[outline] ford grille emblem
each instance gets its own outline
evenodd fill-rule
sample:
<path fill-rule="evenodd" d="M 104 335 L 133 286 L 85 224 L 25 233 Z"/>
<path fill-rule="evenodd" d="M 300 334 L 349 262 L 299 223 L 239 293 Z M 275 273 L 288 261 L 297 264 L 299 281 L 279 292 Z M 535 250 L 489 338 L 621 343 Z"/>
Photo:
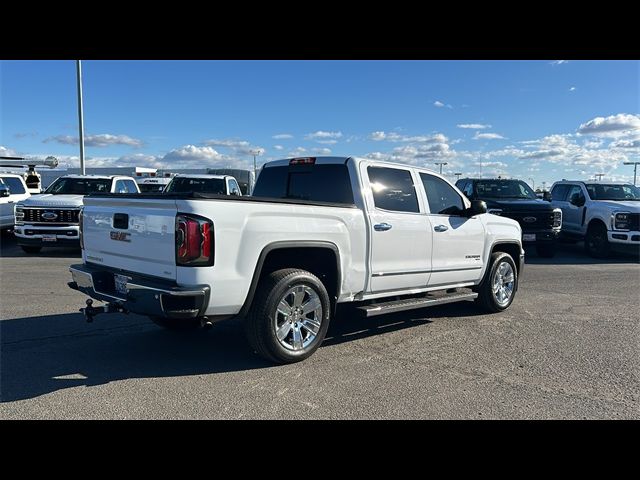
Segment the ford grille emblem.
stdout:
<path fill-rule="evenodd" d="M 58 216 L 56 213 L 48 211 L 44 211 L 46 212 L 42 213 L 42 218 L 46 220 L 54 220 L 58 218 Z"/>
<path fill-rule="evenodd" d="M 523 220 L 524 222 L 531 223 L 536 222 L 537 218 L 536 217 L 528 216 L 526 217 L 524 217 Z"/>

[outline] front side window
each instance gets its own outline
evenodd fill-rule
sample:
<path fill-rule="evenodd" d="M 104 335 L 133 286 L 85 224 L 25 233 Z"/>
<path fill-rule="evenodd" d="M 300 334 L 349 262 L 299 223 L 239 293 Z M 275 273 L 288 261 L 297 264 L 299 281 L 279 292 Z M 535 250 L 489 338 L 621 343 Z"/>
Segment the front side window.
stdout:
<path fill-rule="evenodd" d="M 234 180 L 233 178 L 229 180 L 229 193 L 233 193 L 235 191 L 239 193 L 240 193 L 240 189 L 235 179 Z"/>
<path fill-rule="evenodd" d="M 572 185 L 569 190 L 567 197 L 567 201 L 575 205 L 584 201 L 584 195 L 582 189 L 580 185 Z"/>
<path fill-rule="evenodd" d="M 134 181 L 130 180 L 124 180 L 125 188 L 126 188 L 128 193 L 134 193 L 132 194 L 138 193 L 138 190 Z"/>
<path fill-rule="evenodd" d="M 446 214 L 451 215 L 460 214 L 464 209 L 464 203 L 461 197 L 449 183 L 437 177 L 424 173 L 419 173 L 425 189 L 431 213 L 434 214 Z"/>
<path fill-rule="evenodd" d="M 123 180 L 117 180 L 115 184 L 115 193 L 122 194 L 128 193 L 128 191 Z"/>
<path fill-rule="evenodd" d="M 419 206 L 411 172 L 406 170 L 384 167 L 371 167 L 367 168 L 370 183 L 376 207 L 385 210 L 402 212 L 419 213 Z"/>
<path fill-rule="evenodd" d="M 12 177 L 2 177 L 2 180 L 9 189 L 11 194 L 22 194 L 26 193 L 23 185 L 19 178 Z"/>

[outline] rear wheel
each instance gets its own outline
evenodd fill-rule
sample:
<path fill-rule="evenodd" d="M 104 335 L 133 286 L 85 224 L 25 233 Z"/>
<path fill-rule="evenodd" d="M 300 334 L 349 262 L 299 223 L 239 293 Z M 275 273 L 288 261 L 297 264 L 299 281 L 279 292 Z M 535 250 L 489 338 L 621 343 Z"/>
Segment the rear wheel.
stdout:
<path fill-rule="evenodd" d="M 475 300 L 482 308 L 490 312 L 498 312 L 507 309 L 513 301 L 517 288 L 517 271 L 514 260 L 509 254 L 502 252 L 497 252 L 492 254 L 491 259 L 491 263 L 483 280 L 478 289 L 479 297 Z"/>
<path fill-rule="evenodd" d="M 296 269 L 281 269 L 270 274 L 262 280 L 248 316 L 244 320 L 245 334 L 250 345 L 261 357 L 277 363 L 291 363 L 303 360 L 312 355 L 322 342 L 329 326 L 331 304 L 326 288 L 316 276 L 307 271 Z"/>
<path fill-rule="evenodd" d="M 42 248 L 43 247 L 37 246 L 24 246 L 24 245 L 20 248 L 26 253 L 31 254 L 35 254 L 40 252 Z"/>
<path fill-rule="evenodd" d="M 555 244 L 539 244 L 537 245 L 536 246 L 536 251 L 539 257 L 550 258 L 554 257 L 556 252 L 556 248 Z"/>
<path fill-rule="evenodd" d="M 182 319 L 168 318 L 157 316 L 150 316 L 149 318 L 157 325 L 164 328 L 168 330 L 177 331 L 189 331 L 194 330 L 200 326 L 200 318 L 192 318 Z"/>
<path fill-rule="evenodd" d="M 605 258 L 609 255 L 610 249 L 610 245 L 608 239 L 606 227 L 600 223 L 595 223 L 589 227 L 585 239 L 585 249 L 589 255 L 595 258 Z"/>

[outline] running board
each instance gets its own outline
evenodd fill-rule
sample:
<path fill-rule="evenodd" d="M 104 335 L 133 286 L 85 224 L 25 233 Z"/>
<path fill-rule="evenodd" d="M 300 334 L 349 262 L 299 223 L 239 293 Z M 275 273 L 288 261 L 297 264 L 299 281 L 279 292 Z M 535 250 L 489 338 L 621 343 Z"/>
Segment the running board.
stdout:
<path fill-rule="evenodd" d="M 478 296 L 478 293 L 451 293 L 439 296 L 435 296 L 420 298 L 414 298 L 392 301 L 356 307 L 368 317 L 428 307 L 461 301 L 475 300 Z"/>

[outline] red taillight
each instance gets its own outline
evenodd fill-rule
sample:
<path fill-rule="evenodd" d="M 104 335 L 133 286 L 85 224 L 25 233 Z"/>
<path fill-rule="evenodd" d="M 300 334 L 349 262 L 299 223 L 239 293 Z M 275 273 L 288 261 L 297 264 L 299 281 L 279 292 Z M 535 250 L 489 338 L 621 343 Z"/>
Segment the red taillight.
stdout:
<path fill-rule="evenodd" d="M 176 264 L 186 266 L 206 266 L 213 265 L 213 225 L 210 220 L 199 217 L 184 214 L 176 216 Z"/>
<path fill-rule="evenodd" d="M 292 165 L 300 165 L 311 164 L 315 164 L 316 158 L 314 157 L 302 157 L 298 158 L 291 159 L 289 164 Z"/>

